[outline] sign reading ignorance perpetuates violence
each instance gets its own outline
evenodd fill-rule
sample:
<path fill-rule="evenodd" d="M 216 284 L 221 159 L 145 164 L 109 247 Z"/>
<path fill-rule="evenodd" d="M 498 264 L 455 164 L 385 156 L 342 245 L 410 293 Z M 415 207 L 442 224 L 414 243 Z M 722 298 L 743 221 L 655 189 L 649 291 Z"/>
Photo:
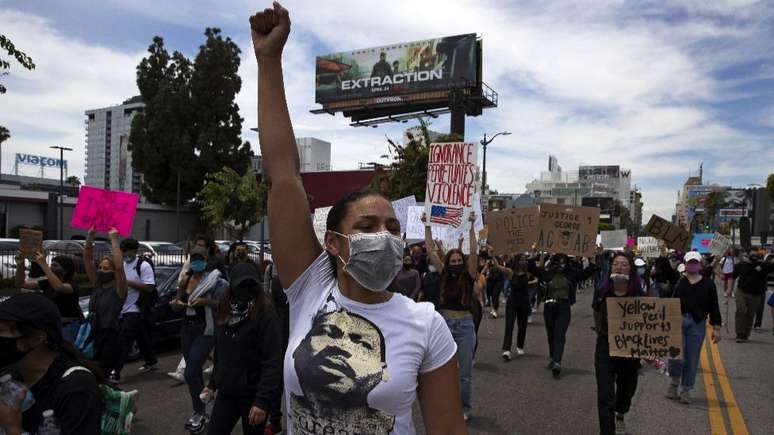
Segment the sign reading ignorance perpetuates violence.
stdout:
<path fill-rule="evenodd" d="M 98 232 L 108 233 L 112 226 L 116 228 L 121 236 L 127 237 L 131 235 L 137 204 L 139 200 L 139 195 L 131 193 L 113 191 L 82 185 L 71 222 L 72 227 L 89 230 L 93 225 Z"/>
<path fill-rule="evenodd" d="M 682 353 L 682 322 L 680 302 L 679 298 L 621 297 L 610 297 L 606 299 L 607 309 L 609 352 L 610 356 L 633 358 L 679 358 Z"/>
<path fill-rule="evenodd" d="M 540 213 L 538 207 L 527 207 L 502 210 L 488 213 L 486 217 L 486 223 L 488 230 L 488 241 L 494 249 L 496 255 L 513 254 L 531 250 L 537 239 L 539 218 Z"/>
<path fill-rule="evenodd" d="M 475 144 L 469 143 L 435 143 L 430 145 L 428 162 L 427 179 L 427 187 L 425 201 L 425 210 L 430 225 L 440 225 L 458 228 L 467 222 L 469 214 L 472 210 L 475 187 L 477 148 Z"/>
<path fill-rule="evenodd" d="M 653 215 L 650 220 L 645 229 L 646 233 L 656 238 L 664 241 L 668 247 L 672 249 L 686 251 L 690 246 L 693 239 L 693 235 L 681 227 L 673 224 L 658 216 Z"/>
<path fill-rule="evenodd" d="M 598 230 L 599 216 L 600 209 L 595 207 L 573 207 L 550 204 L 540 204 L 540 215 L 536 247 L 537 251 L 544 251 L 552 253 L 563 253 L 569 255 L 588 257 L 594 256 L 596 252 L 596 235 Z"/>

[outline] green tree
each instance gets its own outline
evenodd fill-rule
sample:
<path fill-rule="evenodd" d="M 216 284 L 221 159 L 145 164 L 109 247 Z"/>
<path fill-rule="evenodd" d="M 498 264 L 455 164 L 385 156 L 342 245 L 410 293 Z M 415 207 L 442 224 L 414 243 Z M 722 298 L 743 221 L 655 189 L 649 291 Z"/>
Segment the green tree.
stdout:
<path fill-rule="evenodd" d="M 393 158 L 392 162 L 384 168 L 377 168 L 376 175 L 371 179 L 370 187 L 381 192 L 389 198 L 396 199 L 412 195 L 420 202 L 425 200 L 427 177 L 427 170 L 430 139 L 428 128 L 428 123 L 421 118 L 418 117 L 420 133 L 418 137 L 411 134 L 408 135 L 408 142 L 402 145 L 388 138 L 388 149 Z M 458 142 L 462 140 L 457 134 L 441 135 L 433 142 Z"/>
<path fill-rule="evenodd" d="M 616 229 L 614 225 L 613 224 L 605 223 L 599 223 L 598 226 L 598 231 L 611 231 Z"/>
<path fill-rule="evenodd" d="M 251 226 L 261 222 L 266 212 L 266 185 L 258 183 L 255 174 L 250 171 L 243 175 L 228 167 L 223 167 L 221 171 L 209 174 L 205 185 L 198 196 L 198 201 L 202 214 L 208 225 L 216 228 L 225 227 L 231 235 L 241 241 Z"/>
<path fill-rule="evenodd" d="M 148 50 L 149 54 L 137 67 L 137 83 L 145 108 L 133 120 L 130 138 L 133 154 L 133 168 L 144 175 L 143 192 L 151 201 L 171 205 L 176 204 L 178 179 L 180 186 L 180 199 L 183 204 L 194 198 L 204 184 L 206 174 L 227 166 L 242 174 L 246 173 L 252 154 L 249 143 L 242 143 L 240 137 L 242 120 L 238 115 L 238 107 L 233 101 L 241 86 L 241 80 L 236 73 L 239 65 L 239 49 L 229 38 L 223 39 L 220 35 L 220 30 L 208 28 L 205 33 L 207 39 L 193 63 L 178 51 L 169 54 L 161 37 L 155 37 Z"/>
<path fill-rule="evenodd" d="M 11 68 L 11 64 L 10 59 L 6 59 L 5 55 L 15 59 L 22 67 L 28 70 L 32 70 L 36 67 L 31 57 L 15 47 L 11 40 L 4 35 L 0 34 L 0 47 L 5 53 L 0 59 L 0 76 L 5 76 L 9 74 L 8 70 Z M 0 145 L 5 141 L 10 138 L 10 133 L 8 129 L 3 126 L 0 126 Z M 7 88 L 0 82 L 0 94 L 6 94 Z"/>
<path fill-rule="evenodd" d="M 72 175 L 74 176 L 69 176 L 65 181 L 65 183 L 75 188 L 78 188 L 81 184 L 79 177 Z"/>
<path fill-rule="evenodd" d="M 774 201 L 774 173 L 768 175 L 766 189 L 772 201 Z"/>

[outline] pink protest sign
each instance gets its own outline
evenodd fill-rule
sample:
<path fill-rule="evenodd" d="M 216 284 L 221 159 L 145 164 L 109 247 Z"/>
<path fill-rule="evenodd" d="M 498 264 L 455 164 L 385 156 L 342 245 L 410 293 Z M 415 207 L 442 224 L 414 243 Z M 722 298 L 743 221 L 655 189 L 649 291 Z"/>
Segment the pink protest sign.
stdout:
<path fill-rule="evenodd" d="M 108 233 L 111 227 L 115 227 L 121 236 L 130 237 L 132 230 L 133 222 L 136 212 L 136 207 L 139 200 L 139 195 L 131 193 L 113 191 L 87 186 L 82 186 L 71 222 L 71 227 L 89 230 L 93 225 L 98 232 Z"/>

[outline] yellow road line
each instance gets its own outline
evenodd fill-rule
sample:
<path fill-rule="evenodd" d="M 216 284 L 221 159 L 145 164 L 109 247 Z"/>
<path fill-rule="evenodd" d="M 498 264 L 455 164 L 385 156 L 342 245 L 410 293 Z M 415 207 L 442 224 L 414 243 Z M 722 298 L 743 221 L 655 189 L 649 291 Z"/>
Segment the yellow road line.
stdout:
<path fill-rule="evenodd" d="M 712 333 L 709 329 L 707 341 L 709 348 L 711 349 L 713 364 L 716 370 L 729 417 L 732 433 L 736 435 L 750 435 L 740 409 L 737 403 L 724 366 L 721 359 L 717 345 L 710 339 Z"/>
<path fill-rule="evenodd" d="M 724 419 L 719 404 L 713 376 L 711 370 L 708 357 L 709 351 L 709 342 L 712 340 L 706 339 L 707 347 L 701 352 L 700 361 L 708 404 L 708 411 L 711 433 L 713 435 L 727 435 Z"/>

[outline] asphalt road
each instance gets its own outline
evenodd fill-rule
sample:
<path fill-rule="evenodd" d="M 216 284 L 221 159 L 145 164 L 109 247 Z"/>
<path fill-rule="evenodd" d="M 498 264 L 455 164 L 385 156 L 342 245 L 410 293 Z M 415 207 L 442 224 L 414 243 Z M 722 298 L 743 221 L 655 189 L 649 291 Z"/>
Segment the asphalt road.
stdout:
<path fill-rule="evenodd" d="M 471 434 L 598 434 L 596 391 L 593 361 L 595 334 L 590 328 L 593 324 L 589 290 L 580 295 L 573 309 L 561 379 L 556 381 L 545 368 L 547 361 L 546 335 L 540 313 L 534 316 L 527 333 L 526 354 L 506 364 L 500 357 L 504 323 L 502 305 L 500 319 L 485 319 L 479 332 L 480 344 L 473 374 L 474 394 L 474 410 L 468 427 Z M 730 334 L 723 329 L 724 339 L 716 346 L 706 348 L 693 395 L 694 403 L 688 407 L 665 399 L 669 378 L 654 368 L 643 368 L 631 411 L 627 416 L 628 434 L 774 434 L 774 370 L 774 340 L 770 310 L 767 306 L 762 330 L 754 332 L 749 343 L 735 344 L 733 330 L 734 304 L 732 300 L 729 307 L 730 318 L 726 317 L 725 306 L 721 306 L 722 315 L 729 321 Z M 184 434 L 183 426 L 192 411 L 186 386 L 173 383 L 164 373 L 174 369 L 179 359 L 177 347 L 173 343 L 161 351 L 159 370 L 148 374 L 137 374 L 138 361 L 124 370 L 125 387 L 141 391 L 140 411 L 134 427 L 134 434 Z M 419 433 L 424 433 L 419 412 L 415 405 L 415 419 Z"/>

